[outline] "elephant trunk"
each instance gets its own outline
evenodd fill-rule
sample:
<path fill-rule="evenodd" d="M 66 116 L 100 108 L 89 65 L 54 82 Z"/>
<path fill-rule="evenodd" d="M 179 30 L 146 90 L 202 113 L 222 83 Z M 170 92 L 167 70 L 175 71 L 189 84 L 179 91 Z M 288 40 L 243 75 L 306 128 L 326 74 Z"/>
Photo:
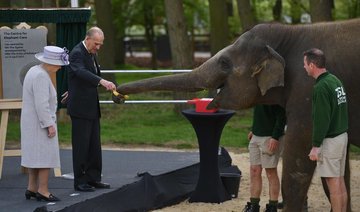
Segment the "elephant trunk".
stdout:
<path fill-rule="evenodd" d="M 131 94 L 144 92 L 151 91 L 161 91 L 159 90 L 168 91 L 177 91 L 194 92 L 206 89 L 211 89 L 216 88 L 222 84 L 228 74 L 222 72 L 211 74 L 204 73 L 201 68 L 201 66 L 189 73 L 177 74 L 170 75 L 151 78 L 123 84 L 117 87 L 117 91 L 122 94 Z"/>

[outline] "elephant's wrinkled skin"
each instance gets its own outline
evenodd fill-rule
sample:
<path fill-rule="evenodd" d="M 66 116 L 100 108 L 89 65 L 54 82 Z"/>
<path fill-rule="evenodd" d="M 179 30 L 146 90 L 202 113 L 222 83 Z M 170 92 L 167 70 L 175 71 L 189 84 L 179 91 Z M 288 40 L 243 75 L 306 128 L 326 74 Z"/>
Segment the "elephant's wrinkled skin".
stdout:
<path fill-rule="evenodd" d="M 258 25 L 243 34 L 231 45 L 222 50 L 199 67 L 188 73 L 147 79 L 120 85 L 116 90 L 122 94 L 128 94 L 156 90 L 195 91 L 212 88 L 217 88 L 221 86 L 221 90 L 209 106 L 230 109 L 241 109 L 248 108 L 260 103 L 269 104 L 280 104 L 286 108 L 287 120 L 287 131 L 284 139 L 285 145 L 283 160 L 282 193 L 285 204 L 284 210 L 289 212 L 300 211 L 313 175 L 316 164 L 308 159 L 308 154 L 311 148 L 311 135 L 312 131 L 311 116 L 311 97 L 314 80 L 306 74 L 303 65 L 303 51 L 315 47 L 323 50 L 327 58 L 327 69 L 343 81 L 347 93 L 349 106 L 349 142 L 360 147 L 360 111 L 358 107 L 360 103 L 360 19 L 349 21 L 292 26 L 277 24 L 264 24 Z"/>

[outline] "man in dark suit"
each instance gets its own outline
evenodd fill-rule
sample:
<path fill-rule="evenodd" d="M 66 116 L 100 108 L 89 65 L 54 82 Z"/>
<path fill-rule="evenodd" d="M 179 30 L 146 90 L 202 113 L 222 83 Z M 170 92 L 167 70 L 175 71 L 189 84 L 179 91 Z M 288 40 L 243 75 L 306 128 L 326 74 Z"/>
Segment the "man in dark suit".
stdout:
<path fill-rule="evenodd" d="M 84 40 L 75 46 L 71 52 L 69 58 L 71 65 L 68 70 L 68 86 L 67 107 L 72 123 L 72 145 L 73 155 L 74 187 L 76 191 L 93 191 L 97 188 L 110 188 L 109 184 L 101 182 L 102 164 L 102 160 L 100 136 L 100 118 L 101 116 L 99 104 L 98 92 L 97 88 L 100 85 L 111 91 L 117 89 L 114 83 L 101 78 L 100 73 L 100 69 L 95 57 L 97 52 L 103 44 L 104 34 L 100 28 L 96 27 L 92 27 L 87 32 Z"/>

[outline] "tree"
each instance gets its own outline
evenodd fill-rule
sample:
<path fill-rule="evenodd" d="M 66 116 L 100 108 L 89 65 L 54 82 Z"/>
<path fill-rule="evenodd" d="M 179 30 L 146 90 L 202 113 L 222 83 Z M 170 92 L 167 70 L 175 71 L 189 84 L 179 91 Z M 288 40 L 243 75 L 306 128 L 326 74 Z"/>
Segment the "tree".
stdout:
<path fill-rule="evenodd" d="M 208 0 L 183 0 L 184 13 L 187 25 L 191 40 L 192 50 L 196 49 L 195 48 L 195 38 L 197 33 L 204 34 L 207 30 L 209 26 L 209 23 L 208 16 L 209 18 Z"/>
<path fill-rule="evenodd" d="M 328 21 L 332 21 L 332 15 L 331 11 L 333 7 L 333 0 L 310 0 L 310 10 L 311 20 L 313 23 L 316 22 Z"/>
<path fill-rule="evenodd" d="M 219 51 L 228 45 L 229 45 L 229 37 L 228 14 L 226 1 L 222 0 L 209 0 L 210 28 L 210 51 L 212 56 L 216 54 Z M 209 92 L 209 96 L 214 96 L 214 95 L 216 91 L 214 90 L 210 90 Z"/>
<path fill-rule="evenodd" d="M 152 66 L 153 69 L 157 69 L 157 64 L 156 57 L 157 59 L 156 52 L 154 42 L 155 41 L 154 22 L 154 11 L 153 2 L 150 0 L 143 0 L 143 10 L 144 20 L 145 34 L 146 38 L 150 51 L 152 54 L 151 62 Z"/>
<path fill-rule="evenodd" d="M 210 37 L 211 55 L 215 55 L 218 51 L 222 49 L 226 46 L 229 45 L 229 36 L 228 15 L 226 1 L 222 0 L 209 0 L 210 20 Z"/>
<path fill-rule="evenodd" d="M 115 27 L 115 44 L 118 48 L 114 48 L 115 58 L 115 64 L 124 64 L 125 62 L 125 53 L 126 53 L 124 40 L 126 27 L 131 23 L 131 18 L 133 11 L 131 1 L 125 0 L 112 0 L 112 7 L 113 11 L 112 13 L 113 19 L 113 23 Z M 120 14 L 119 11 L 123 11 Z"/>
<path fill-rule="evenodd" d="M 255 14 L 253 9 L 251 6 L 250 0 L 237 0 L 238 11 L 242 26 L 242 30 L 245 31 L 251 28 L 255 25 L 257 24 L 257 22 Z"/>
<path fill-rule="evenodd" d="M 163 24 L 164 16 L 164 9 L 163 0 L 112 0 L 113 5 L 113 21 L 115 24 L 117 29 L 116 34 L 116 39 L 119 44 L 119 48 L 123 48 L 124 46 L 123 40 L 125 36 L 126 29 L 134 26 L 140 31 L 144 29 L 147 46 L 152 55 L 151 61 L 153 69 L 157 69 L 156 52 L 155 43 L 154 43 L 156 35 L 155 28 L 156 25 L 159 26 Z M 125 57 L 125 52 L 121 52 L 118 56 Z"/>
<path fill-rule="evenodd" d="M 301 0 L 290 0 L 291 9 L 290 10 L 292 21 L 292 24 L 296 24 L 300 23 L 301 19 L 301 15 L 302 11 L 301 8 L 302 4 L 301 6 Z M 310 0 L 311 3 L 312 0 Z"/>
<path fill-rule="evenodd" d="M 119 48 L 115 46 L 114 45 L 115 31 L 113 23 L 112 12 L 111 14 L 112 9 L 111 0 L 95 0 L 95 11 L 97 24 L 96 25 L 101 28 L 104 32 L 105 36 L 104 44 L 99 54 L 99 59 L 101 63 L 103 69 L 113 69 L 114 67 L 114 48 Z"/>
<path fill-rule="evenodd" d="M 276 0 L 275 4 L 272 9 L 274 21 L 281 22 L 282 12 L 282 0 Z"/>
<path fill-rule="evenodd" d="M 170 40 L 170 44 L 172 55 L 172 59 L 173 67 L 176 69 L 192 68 L 193 61 L 192 58 L 192 52 L 190 42 L 187 31 L 187 27 L 186 23 L 183 9 L 182 0 L 165 0 L 165 8 L 167 20 L 168 31 Z"/>
<path fill-rule="evenodd" d="M 12 8 L 38 8 L 45 7 L 46 3 L 47 2 L 44 2 L 36 0 L 11 0 L 9 1 Z M 9 0 L 6 0 L 4 3 L 7 1 Z"/>
<path fill-rule="evenodd" d="M 96 15 L 97 25 L 99 27 L 103 30 L 105 37 L 104 43 L 101 50 L 99 54 L 99 60 L 101 64 L 102 69 L 115 69 L 115 54 L 114 49 L 120 47 L 114 46 L 115 40 L 115 28 L 113 22 L 112 13 L 108 11 L 112 11 L 111 0 L 95 0 L 95 11 Z M 115 74 L 107 74 L 106 78 L 111 81 L 115 82 Z"/>
<path fill-rule="evenodd" d="M 349 0 L 349 4 L 348 8 L 349 12 L 349 18 L 353 18 L 358 17 L 360 16 L 360 0 Z"/>
<path fill-rule="evenodd" d="M 187 33 L 187 28 L 184 13 L 182 0 L 164 0 L 167 20 L 168 32 L 169 34 L 171 51 L 173 67 L 175 69 L 189 69 L 193 68 L 193 59 L 192 61 L 193 55 L 190 40 Z M 190 94 L 177 92 L 173 95 L 175 99 L 187 99 L 192 95 Z M 175 105 L 175 111 L 179 112 L 183 110 L 186 106 L 180 105 Z"/>
<path fill-rule="evenodd" d="M 0 1 L 0 7 L 3 8 L 10 7 L 10 0 L 4 0 Z"/>

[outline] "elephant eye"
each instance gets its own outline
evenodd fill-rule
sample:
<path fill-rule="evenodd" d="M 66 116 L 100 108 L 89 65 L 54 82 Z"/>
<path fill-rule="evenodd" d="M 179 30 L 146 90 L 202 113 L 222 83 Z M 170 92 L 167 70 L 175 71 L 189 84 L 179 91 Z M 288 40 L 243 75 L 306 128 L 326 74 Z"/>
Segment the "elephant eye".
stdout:
<path fill-rule="evenodd" d="M 219 61 L 219 64 L 222 70 L 226 71 L 230 71 L 232 68 L 232 63 L 228 58 L 224 57 L 220 57 L 218 63 Z"/>

